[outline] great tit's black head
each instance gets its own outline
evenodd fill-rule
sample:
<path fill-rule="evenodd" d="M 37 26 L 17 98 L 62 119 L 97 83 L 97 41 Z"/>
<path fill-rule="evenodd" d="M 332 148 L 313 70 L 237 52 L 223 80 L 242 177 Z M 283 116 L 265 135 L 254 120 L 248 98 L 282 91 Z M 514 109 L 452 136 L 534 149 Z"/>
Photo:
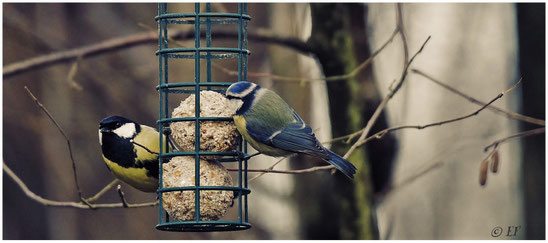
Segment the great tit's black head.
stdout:
<path fill-rule="evenodd" d="M 135 136 L 140 130 L 140 125 L 126 118 L 118 116 L 109 116 L 109 117 L 102 119 L 99 126 L 100 133 L 113 133 L 117 135 L 122 138 L 130 138 Z"/>

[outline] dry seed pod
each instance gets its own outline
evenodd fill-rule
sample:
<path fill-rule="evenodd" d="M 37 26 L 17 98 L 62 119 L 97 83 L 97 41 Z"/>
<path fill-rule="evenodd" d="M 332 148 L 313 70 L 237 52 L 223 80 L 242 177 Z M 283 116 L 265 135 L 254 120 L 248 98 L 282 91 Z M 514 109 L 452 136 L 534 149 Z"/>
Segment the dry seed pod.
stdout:
<path fill-rule="evenodd" d="M 495 150 L 492 156 L 492 159 L 493 161 L 491 165 L 491 170 L 493 173 L 497 173 L 499 165 L 499 155 L 498 150 Z"/>
<path fill-rule="evenodd" d="M 485 158 L 480 165 L 480 170 L 479 181 L 482 186 L 486 184 L 488 170 L 488 166 L 489 158 Z"/>

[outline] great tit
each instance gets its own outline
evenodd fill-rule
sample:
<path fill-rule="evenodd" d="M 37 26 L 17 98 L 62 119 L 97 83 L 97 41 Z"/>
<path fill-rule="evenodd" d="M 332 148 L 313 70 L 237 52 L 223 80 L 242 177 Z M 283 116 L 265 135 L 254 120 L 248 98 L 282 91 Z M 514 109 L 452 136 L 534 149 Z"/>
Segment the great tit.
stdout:
<path fill-rule="evenodd" d="M 356 167 L 348 161 L 321 145 L 310 128 L 288 104 L 278 95 L 272 91 L 250 82 L 241 81 L 230 85 L 226 92 L 226 96 L 229 101 L 229 106 L 234 112 L 233 119 L 237 129 L 246 141 L 260 153 L 272 156 L 286 156 L 292 153 L 300 153 L 318 157 L 332 164 L 346 176 L 352 178 L 356 171 Z"/>
<path fill-rule="evenodd" d="M 102 150 L 103 158 L 108 168 L 114 176 L 139 190 L 146 192 L 155 192 L 158 187 L 159 164 L 158 160 L 159 144 L 159 134 L 154 128 L 136 123 L 126 118 L 118 116 L 110 116 L 100 121 L 99 132 L 99 141 Z"/>

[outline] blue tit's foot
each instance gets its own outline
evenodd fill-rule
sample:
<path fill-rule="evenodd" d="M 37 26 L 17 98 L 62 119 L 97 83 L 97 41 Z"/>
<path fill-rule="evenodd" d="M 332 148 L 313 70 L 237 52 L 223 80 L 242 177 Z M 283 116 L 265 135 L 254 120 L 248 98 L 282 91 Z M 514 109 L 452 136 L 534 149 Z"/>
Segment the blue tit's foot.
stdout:
<path fill-rule="evenodd" d="M 260 152 L 256 152 L 256 153 L 249 155 L 245 157 L 246 160 L 249 159 L 253 157 L 262 154 Z"/>
<path fill-rule="evenodd" d="M 239 159 L 243 160 L 247 160 L 251 158 L 260 154 L 262 153 L 258 152 L 257 152 L 253 154 L 249 155 L 247 155 L 241 151 L 237 150 L 232 151 L 234 152 L 238 155 L 235 156 Z"/>

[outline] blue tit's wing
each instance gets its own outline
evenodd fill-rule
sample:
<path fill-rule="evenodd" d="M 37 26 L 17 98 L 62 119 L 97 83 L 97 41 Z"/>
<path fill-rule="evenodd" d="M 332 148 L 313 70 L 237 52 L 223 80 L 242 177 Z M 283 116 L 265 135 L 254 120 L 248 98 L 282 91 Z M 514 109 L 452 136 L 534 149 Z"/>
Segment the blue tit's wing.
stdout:
<path fill-rule="evenodd" d="M 274 147 L 292 152 L 303 153 L 325 159 L 329 159 L 329 154 L 326 149 L 322 146 L 316 138 L 310 126 L 306 125 L 302 119 L 293 111 L 294 122 L 284 128 L 273 133 L 268 140 L 271 144 Z"/>
<path fill-rule="evenodd" d="M 323 159 L 333 165 L 351 179 L 356 171 L 356 167 L 343 158 L 322 146 L 316 138 L 310 126 L 306 125 L 302 119 L 298 116 L 294 110 L 288 107 L 291 112 L 284 113 L 280 112 L 275 114 L 273 113 L 267 114 L 270 116 L 250 116 L 246 117 L 246 131 L 254 140 L 277 149 L 297 153 L 302 153 Z M 281 118 L 278 124 L 271 121 L 273 117 Z M 264 110 L 271 112 L 276 110 L 269 108 Z"/>
<path fill-rule="evenodd" d="M 295 118 L 295 114 L 292 108 L 280 97 L 275 93 L 269 90 L 261 89 L 261 95 L 255 98 L 259 101 L 254 103 L 244 115 L 246 131 L 254 140 L 267 145 L 272 146 L 272 142 L 270 139 L 272 135 L 280 131 L 280 130 L 297 121 L 303 121 L 299 117 Z"/>

